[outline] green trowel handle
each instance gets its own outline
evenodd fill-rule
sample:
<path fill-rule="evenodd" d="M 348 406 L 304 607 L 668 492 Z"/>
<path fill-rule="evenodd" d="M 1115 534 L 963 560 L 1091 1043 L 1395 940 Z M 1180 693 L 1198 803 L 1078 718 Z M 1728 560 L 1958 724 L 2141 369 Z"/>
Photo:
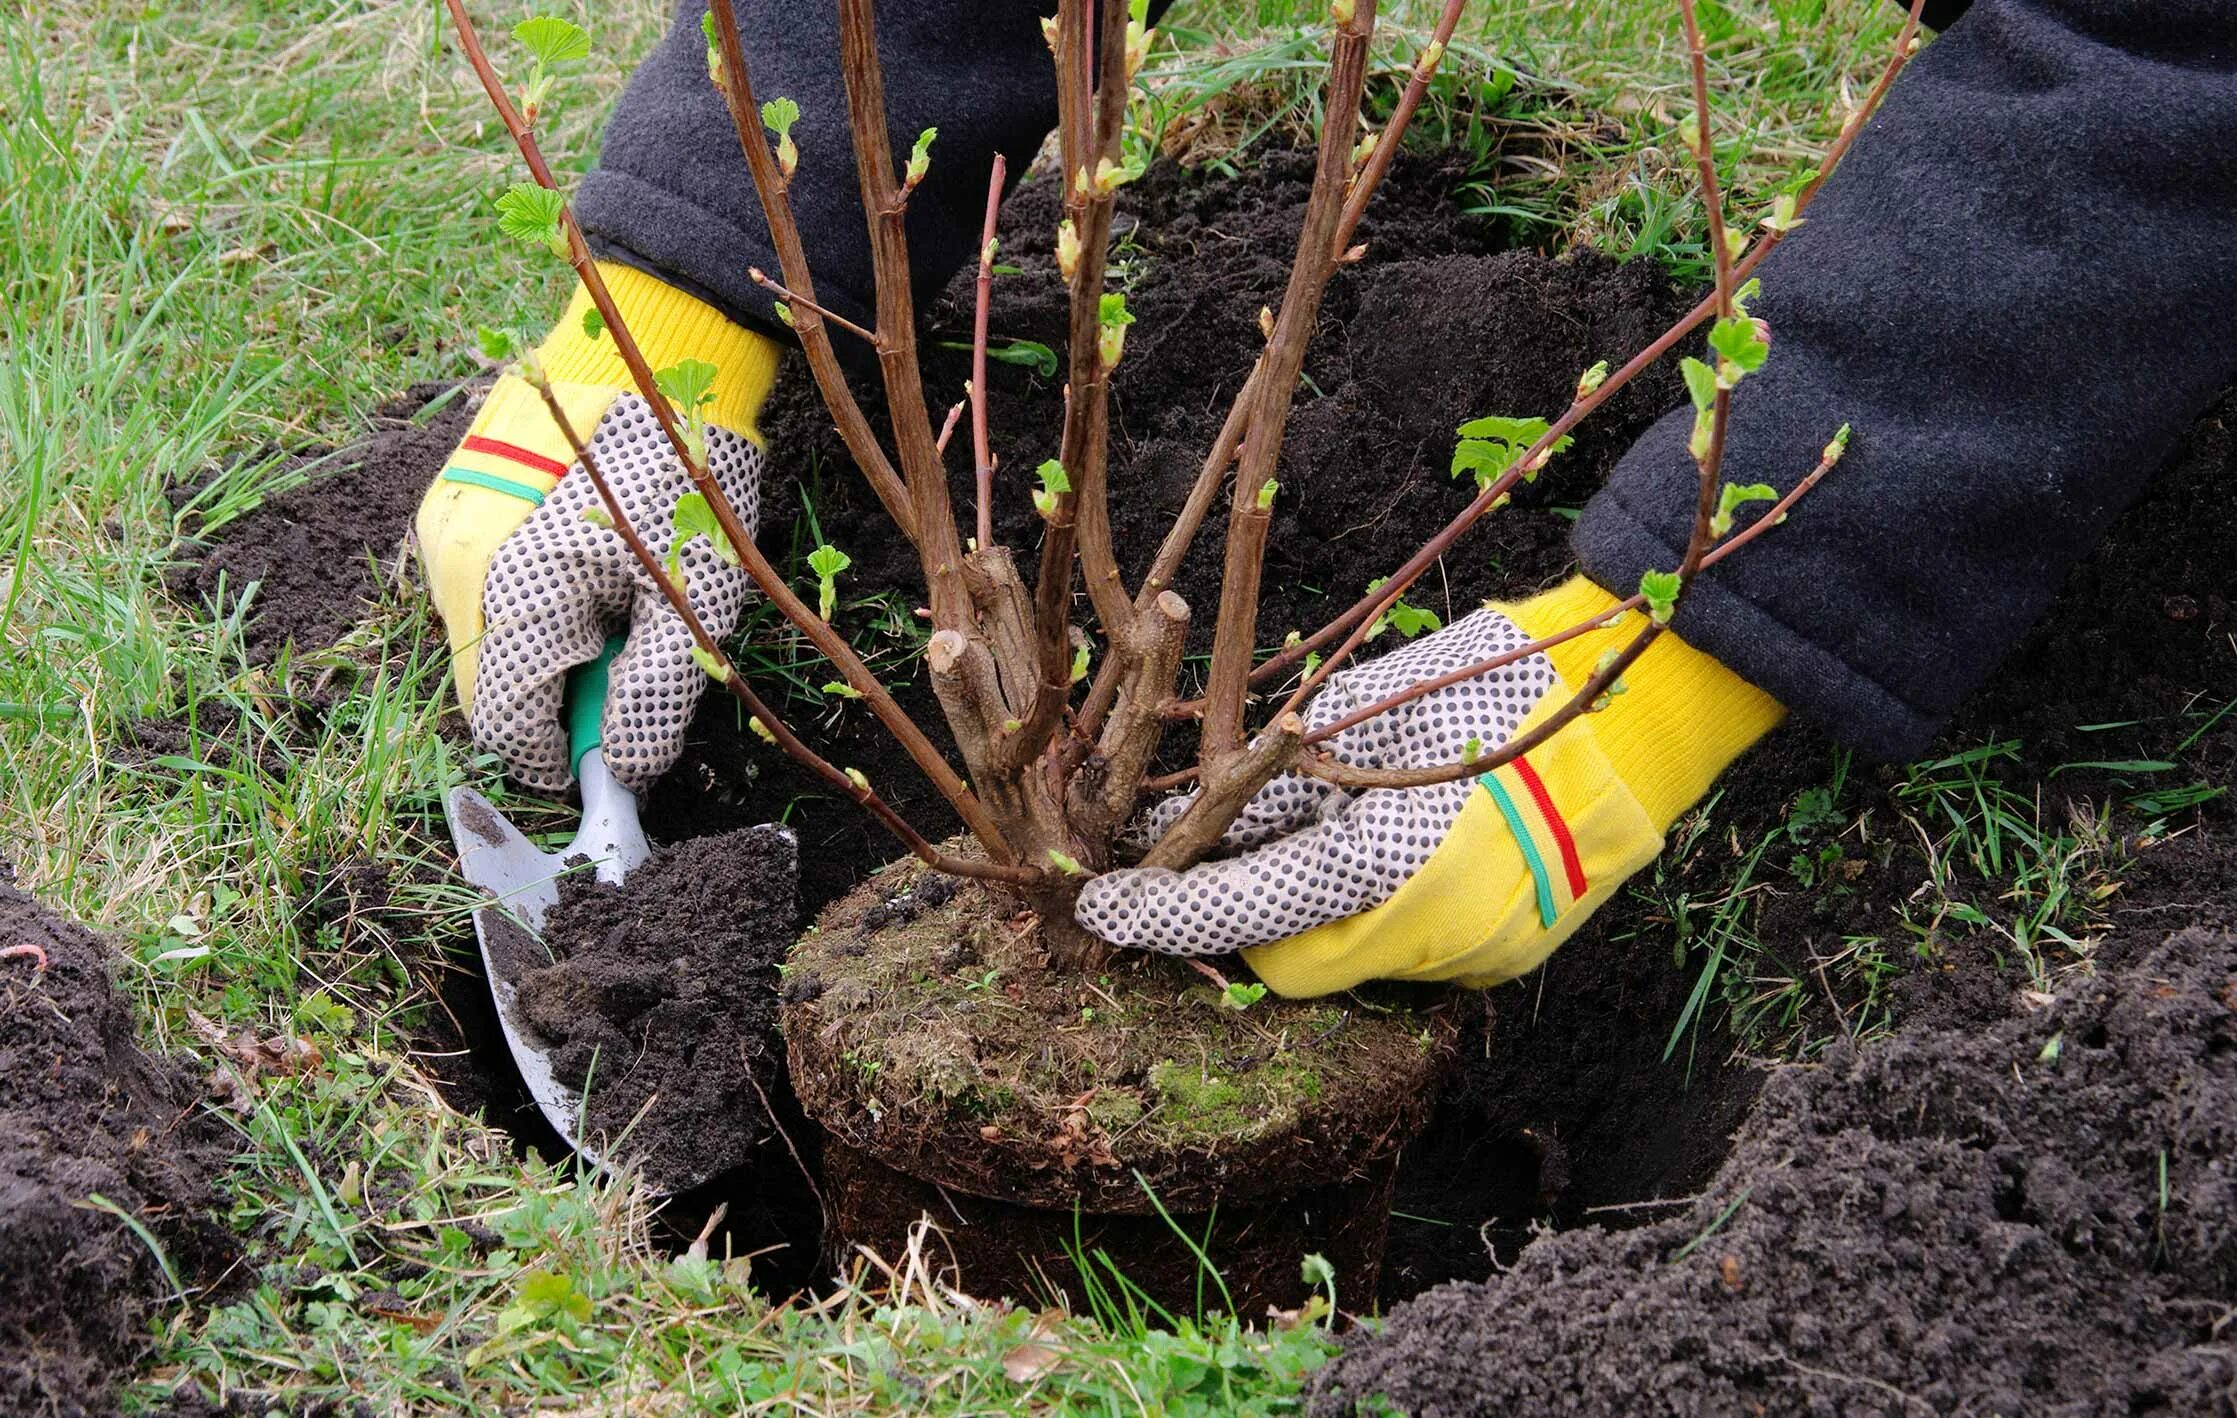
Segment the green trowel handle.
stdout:
<path fill-rule="evenodd" d="M 608 639 L 595 659 L 570 669 L 566 680 L 563 704 L 568 726 L 570 743 L 569 767 L 578 774 L 583 757 L 602 744 L 603 711 L 607 697 L 610 663 L 625 644 L 625 636 L 617 635 Z"/>

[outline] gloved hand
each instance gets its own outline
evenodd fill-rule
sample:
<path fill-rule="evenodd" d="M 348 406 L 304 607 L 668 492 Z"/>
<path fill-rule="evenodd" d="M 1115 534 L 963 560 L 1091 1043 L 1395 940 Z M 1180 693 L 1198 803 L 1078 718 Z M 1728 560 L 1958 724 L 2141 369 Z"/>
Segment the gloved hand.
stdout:
<path fill-rule="evenodd" d="M 1377 978 L 1495 984 L 1532 970 L 1661 848 L 1664 831 L 1734 756 L 1779 719 L 1778 705 L 1714 661 L 1666 633 L 1633 668 L 1627 693 L 1521 758 L 1474 778 L 1430 787 L 1346 792 L 1294 773 L 1269 782 L 1232 826 L 1222 845 L 1237 854 L 1180 872 L 1149 868 L 1109 872 L 1088 884 L 1076 909 L 1079 923 L 1113 943 L 1197 956 L 1242 950 L 1258 977 L 1284 996 L 1321 995 Z M 1608 645 L 1628 639 L 1641 623 L 1635 615 L 1617 631 L 1600 631 L 1426 696 L 1335 736 L 1326 746 L 1340 761 L 1383 768 L 1457 762 L 1472 738 L 1484 757 L 1560 708 Z M 1330 723 L 1393 692 L 1614 609 L 1614 597 L 1580 580 L 1518 607 L 1488 607 L 1375 661 L 1333 675 L 1307 707 L 1308 728 Z M 1136 829 L 1150 840 L 1186 806 L 1185 797 L 1153 807 Z"/>
<path fill-rule="evenodd" d="M 707 677 L 692 660 L 690 633 L 616 533 L 584 518 L 602 503 L 535 389 L 509 375 L 493 388 L 471 431 L 424 498 L 416 520 L 421 559 L 452 646 L 459 699 L 478 743 L 502 755 L 514 779 L 535 791 L 561 792 L 572 782 L 562 700 L 566 671 L 595 657 L 612 631 L 627 625 L 627 642 L 610 667 L 602 752 L 620 783 L 640 793 L 673 764 Z M 708 416 L 708 466 L 749 532 L 756 526 L 763 457 L 752 419 L 772 380 L 778 348 L 695 300 L 627 267 L 600 267 L 650 363 L 659 369 L 688 356 L 716 365 L 718 378 Z M 538 354 L 552 388 L 639 533 L 657 557 L 669 552 L 674 504 L 692 486 L 648 405 L 634 392 L 607 335 L 592 340 L 581 325 L 588 298 L 581 292 Z M 750 583 L 703 538 L 694 538 L 680 555 L 694 609 L 718 638 L 734 628 Z"/>

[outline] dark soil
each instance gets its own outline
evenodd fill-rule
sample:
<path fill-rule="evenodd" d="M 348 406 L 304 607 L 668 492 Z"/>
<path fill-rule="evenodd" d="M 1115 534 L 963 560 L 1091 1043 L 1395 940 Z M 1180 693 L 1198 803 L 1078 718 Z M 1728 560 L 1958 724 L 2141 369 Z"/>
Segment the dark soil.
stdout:
<path fill-rule="evenodd" d="M 1355 1340 L 1318 1380 L 1315 1413 L 1380 1412 L 1378 1398 L 1417 1418 L 1513 1412 L 1587 1414 L 2228 1413 L 2237 1397 L 2237 1335 L 2226 1332 L 2237 1292 L 2237 934 L 2188 929 L 2112 978 L 2079 982 L 2048 1008 L 1983 1029 L 1924 1029 L 1773 1076 L 1713 1183 L 1678 1214 L 1631 1231 L 1574 1230 L 1536 1243 L 1489 1283 L 1445 1286 L 1397 1309 L 1382 1336 Z"/>
<path fill-rule="evenodd" d="M 12 885 L 12 873 L 0 864 L 0 947 L 35 946 L 45 952 L 45 969 L 30 951 L 0 960 L 0 1411 L 65 1416 L 109 1413 L 111 1386 L 134 1369 L 149 1343 L 145 1317 L 173 1294 L 173 1286 L 148 1248 L 115 1213 L 85 1205 L 96 1194 L 139 1221 L 157 1238 L 183 1286 L 208 1284 L 232 1254 L 210 1178 L 228 1162 L 227 1134 L 198 1108 L 200 1089 L 191 1071 L 146 1054 L 135 1045 L 130 1007 L 109 983 L 110 950 L 100 937 L 47 911 Z"/>
<path fill-rule="evenodd" d="M 458 387 L 453 382 L 416 385 L 374 412 L 372 436 L 340 452 L 317 450 L 296 457 L 299 466 L 316 469 L 310 481 L 228 522 L 187 562 L 167 576 L 167 590 L 190 604 L 212 603 L 228 615 L 243 596 L 252 596 L 242 631 L 251 661 L 268 662 L 290 644 L 305 653 L 335 643 L 365 618 L 399 563 L 399 550 L 426 486 L 462 438 L 479 404 L 480 386 L 469 386 L 424 419 L 422 411 Z"/>
<path fill-rule="evenodd" d="M 617 888 L 583 873 L 566 878 L 542 935 L 555 963 L 522 976 L 518 995 L 527 1024 L 551 1043 L 555 1074 L 569 1087 L 588 1090 L 585 1136 L 643 1160 L 648 1182 L 666 1190 L 743 1166 L 792 1169 L 763 1101 L 787 1090 L 776 1033 L 778 965 L 793 937 L 796 846 L 782 829 L 759 827 L 661 849 Z"/>

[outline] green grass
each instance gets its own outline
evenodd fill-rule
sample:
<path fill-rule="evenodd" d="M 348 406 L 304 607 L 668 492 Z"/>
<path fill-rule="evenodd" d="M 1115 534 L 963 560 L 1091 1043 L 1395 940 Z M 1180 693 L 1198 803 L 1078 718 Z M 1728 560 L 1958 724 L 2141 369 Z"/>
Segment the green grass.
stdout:
<path fill-rule="evenodd" d="M 493 772 L 434 732 L 447 681 L 408 569 L 346 644 L 267 667 L 247 663 L 237 629 L 161 589 L 183 541 L 307 475 L 281 452 L 349 441 L 367 410 L 413 381 L 472 373 L 476 323 L 536 324 L 564 293 L 560 273 L 492 236 L 487 211 L 517 165 L 425 0 L 212 0 L 186 7 L 87 1 L 0 13 L 0 800 L 0 848 L 29 890 L 113 936 L 149 1042 L 194 1056 L 190 1007 L 230 1029 L 288 1030 L 320 1039 L 330 1065 L 307 1078 L 270 1080 L 235 1128 L 237 1160 L 222 1189 L 247 1256 L 222 1302 L 198 1295 L 158 1317 L 158 1361 L 126 1383 L 130 1404 L 154 1405 L 172 1386 L 365 1400 L 376 1411 L 706 1411 L 991 1412 L 1036 1405 L 1082 1413 L 1281 1411 L 1327 1343 L 1313 1325 L 1252 1331 L 1215 1319 L 1152 1333 L 1121 1303 L 1035 1331 L 1032 1314 L 964 1304 L 932 1285 L 923 1254 L 867 1265 L 826 1303 L 770 1307 L 743 1287 L 744 1260 L 672 1260 L 651 1248 L 644 1200 L 626 1187 L 519 1164 L 495 1133 L 443 1110 L 414 1066 L 409 1040 L 432 1006 L 423 962 L 462 935 L 464 894 L 449 878 L 435 804 L 446 783 Z M 1552 246 L 1574 237 L 1688 267 L 1701 224 L 1666 153 L 1681 68 L 1665 6 L 1497 1 L 1468 30 L 1422 128 L 1475 154 L 1467 199 Z M 1730 168 L 1745 207 L 1809 160 L 1838 124 L 1823 96 L 1869 70 L 1894 21 L 1877 0 L 1773 0 L 1710 10 Z M 1306 6 L 1266 1 L 1185 6 L 1156 62 L 1155 138 L 1197 124 L 1190 155 L 1212 161 L 1311 118 Z M 548 124 L 554 160 L 576 172 L 626 64 L 658 35 L 668 0 L 556 7 L 591 23 L 603 56 Z M 2048 862 L 2025 904 L 1962 896 L 2038 950 L 2090 874 Z M 1924 779 L 1915 810 L 1949 855 L 1981 835 L 1979 797 Z M 399 884 L 383 911 L 328 897 L 336 866 L 364 857 Z M 806 697 L 828 676 L 770 640 L 754 671 Z M 151 757 L 132 738 L 143 716 L 193 725 L 182 748 Z M 1431 5 L 1407 0 L 1387 8 L 1396 31 L 1424 32 Z M 914 620 L 895 606 L 886 653 L 909 654 Z M 1412 42 L 1399 33 L 1378 52 L 1402 64 Z"/>

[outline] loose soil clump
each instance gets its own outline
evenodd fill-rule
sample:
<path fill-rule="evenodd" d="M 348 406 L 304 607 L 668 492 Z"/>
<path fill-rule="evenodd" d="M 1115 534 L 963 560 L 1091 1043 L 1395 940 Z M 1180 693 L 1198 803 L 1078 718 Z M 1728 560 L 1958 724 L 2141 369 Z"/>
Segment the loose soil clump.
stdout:
<path fill-rule="evenodd" d="M 2237 1385 L 2237 1338 L 2224 1329 L 2237 1299 L 2237 1176 L 2237 933 L 2193 929 L 2176 934 L 2117 978 L 2080 981 L 2041 1011 L 1982 1030 L 1921 1030 L 1772 1075 L 1716 1180 L 1677 1215 L 1632 1231 L 1576 1230 L 1538 1241 L 1491 1282 L 1443 1287 L 1398 1308 L 1381 1334 L 1355 1340 L 1318 1380 L 1314 1413 L 1380 1412 L 1377 1399 L 1419 1418 L 1492 1412 L 1805 1414 L 2225 1412 Z"/>
<path fill-rule="evenodd" d="M 190 1069 L 150 1056 L 136 1046 L 130 1008 L 109 982 L 110 949 L 98 936 L 49 912 L 13 885 L 12 872 L 0 864 L 0 948 L 33 947 L 0 960 L 0 1411 L 78 1416 L 109 1412 L 112 1385 L 134 1369 L 149 1345 L 145 1316 L 174 1293 L 174 1280 L 118 1213 L 91 1201 L 96 1195 L 145 1226 L 161 1245 L 180 1286 L 207 1283 L 232 1254 L 210 1178 L 227 1163 L 226 1133 L 197 1106 L 201 1091 Z"/>
<path fill-rule="evenodd" d="M 464 385 L 441 382 L 416 385 L 373 413 L 374 434 L 344 450 L 313 450 L 294 459 L 297 466 L 318 468 L 307 483 L 272 498 L 223 526 L 193 559 L 166 577 L 169 592 L 189 603 L 219 602 L 224 615 L 255 587 L 243 628 L 244 647 L 253 663 L 269 663 L 289 644 L 305 653 L 340 641 L 379 599 L 383 563 L 393 565 L 425 488 L 466 433 L 486 386 L 477 381 Z M 420 420 L 423 410 L 446 395 L 452 396 L 435 413 Z"/>
<path fill-rule="evenodd" d="M 797 844 L 784 829 L 764 826 L 660 849 L 617 887 L 581 872 L 564 880 L 541 937 L 554 963 L 521 976 L 518 999 L 526 1023 L 551 1044 L 554 1071 L 562 1083 L 587 1093 L 584 1133 L 643 1161 L 647 1181 L 662 1189 L 747 1165 L 777 1134 L 765 1101 L 787 1090 L 776 1031 L 779 963 L 793 936 Z"/>

